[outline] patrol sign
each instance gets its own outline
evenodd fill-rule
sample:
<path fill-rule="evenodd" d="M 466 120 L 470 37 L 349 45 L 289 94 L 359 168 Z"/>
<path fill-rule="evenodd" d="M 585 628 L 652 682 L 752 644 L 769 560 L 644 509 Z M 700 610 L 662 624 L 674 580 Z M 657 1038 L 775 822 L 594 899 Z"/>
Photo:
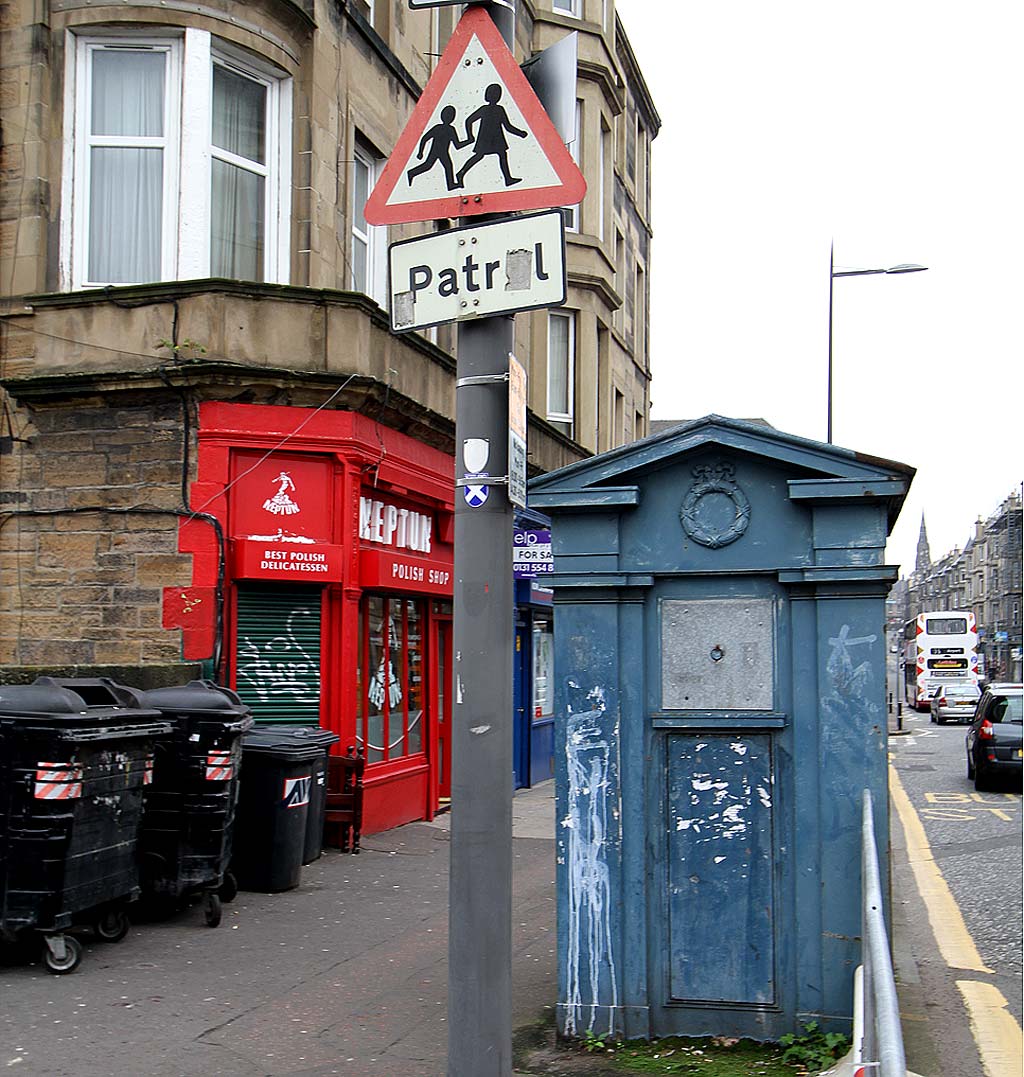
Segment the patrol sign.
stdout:
<path fill-rule="evenodd" d="M 389 289 L 392 330 L 409 331 L 447 322 L 564 304 L 566 297 L 563 215 L 556 210 L 438 232 L 393 244 L 389 249 Z"/>

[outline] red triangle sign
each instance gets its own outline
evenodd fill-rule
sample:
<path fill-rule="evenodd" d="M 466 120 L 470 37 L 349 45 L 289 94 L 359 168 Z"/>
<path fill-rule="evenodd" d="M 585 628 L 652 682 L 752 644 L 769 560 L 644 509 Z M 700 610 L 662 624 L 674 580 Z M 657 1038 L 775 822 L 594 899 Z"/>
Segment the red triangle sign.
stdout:
<path fill-rule="evenodd" d="M 462 17 L 364 207 L 364 218 L 371 224 L 392 224 L 571 205 L 582 201 L 587 187 L 583 176 L 489 15 L 482 8 L 470 7 Z"/>

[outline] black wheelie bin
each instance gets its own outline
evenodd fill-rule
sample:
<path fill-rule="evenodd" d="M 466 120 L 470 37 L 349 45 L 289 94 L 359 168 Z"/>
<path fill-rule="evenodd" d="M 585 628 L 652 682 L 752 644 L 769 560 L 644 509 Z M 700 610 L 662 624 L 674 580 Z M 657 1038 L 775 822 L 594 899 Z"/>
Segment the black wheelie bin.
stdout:
<path fill-rule="evenodd" d="M 155 744 L 171 730 L 157 711 L 141 708 L 135 693 L 104 678 L 80 682 L 77 691 L 52 678 L 41 677 L 29 685 L 0 686 L 0 912 L 0 940 L 18 943 L 34 933 L 43 937 L 45 966 L 56 975 L 73 971 L 82 959 L 81 943 L 66 931 L 74 926 L 91 925 L 102 940 L 119 941 L 129 930 L 126 906 L 140 894 L 137 843 L 145 786 L 153 774 Z"/>
<path fill-rule="evenodd" d="M 241 889 L 262 892 L 276 892 L 295 888 L 300 882 L 314 772 L 324 757 L 324 749 L 301 735 L 295 736 L 292 727 L 267 725 L 255 729 L 243 736 L 243 758 L 232 868 Z"/>
<path fill-rule="evenodd" d="M 235 692 L 208 681 L 193 681 L 185 685 L 150 690 L 139 695 L 143 706 L 156 710 L 171 723 L 172 735 L 157 743 L 152 783 L 146 788 L 139 846 L 144 905 L 165 913 L 194 897 L 202 894 L 206 924 L 215 928 L 221 921 L 221 899 L 231 901 L 238 888 L 229 870 L 241 761 L 241 738 L 253 725 L 250 711 Z"/>

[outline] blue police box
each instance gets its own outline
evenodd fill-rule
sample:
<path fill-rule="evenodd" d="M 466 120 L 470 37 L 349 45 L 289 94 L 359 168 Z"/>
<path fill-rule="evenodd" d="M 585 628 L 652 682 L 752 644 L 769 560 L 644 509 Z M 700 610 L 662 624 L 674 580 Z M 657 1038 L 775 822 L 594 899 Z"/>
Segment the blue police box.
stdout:
<path fill-rule="evenodd" d="M 871 789 L 883 874 L 888 850 L 885 598 L 899 570 L 884 563 L 885 545 L 915 471 L 908 466 L 779 432 L 766 424 L 711 415 L 537 478 L 530 483 L 530 506 L 551 516 L 556 570 L 545 581 L 554 588 L 559 1029 L 566 1036 L 726 1035 L 773 1039 L 813 1019 L 827 1029 L 851 1029 L 854 971 L 860 960 L 861 792 Z"/>

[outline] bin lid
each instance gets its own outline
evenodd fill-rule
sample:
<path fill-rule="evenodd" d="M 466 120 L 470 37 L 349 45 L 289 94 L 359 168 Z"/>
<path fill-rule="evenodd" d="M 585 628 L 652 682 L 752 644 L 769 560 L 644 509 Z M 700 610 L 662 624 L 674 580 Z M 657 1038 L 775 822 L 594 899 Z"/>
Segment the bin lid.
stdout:
<path fill-rule="evenodd" d="M 242 739 L 243 753 L 251 753 L 271 756 L 292 761 L 297 761 L 316 758 L 323 755 L 323 747 L 314 743 L 302 736 L 294 736 L 295 729 L 286 726 L 278 728 L 257 728 L 245 734 Z"/>
<path fill-rule="evenodd" d="M 117 727 L 151 725 L 154 733 L 165 734 L 170 732 L 170 726 L 162 720 L 158 711 L 140 706 L 138 693 L 103 678 L 79 682 L 86 690 L 84 694 L 60 679 L 39 676 L 31 685 L 0 685 L 0 721 L 9 726 L 94 731 L 102 727 Z M 88 688 L 97 688 L 96 701 L 89 700 Z"/>
<path fill-rule="evenodd" d="M 286 733 L 297 742 L 312 745 L 325 750 L 340 740 L 340 736 L 336 733 L 318 726 L 295 726 L 285 723 L 277 725 L 263 721 L 257 728 L 268 731 L 274 730 L 279 732 Z"/>
<path fill-rule="evenodd" d="M 206 715 L 227 719 L 250 714 L 250 709 L 235 692 L 228 688 L 220 686 L 209 680 L 194 680 L 182 685 L 154 689 L 141 693 L 142 704 L 165 712 L 174 712 L 190 715 Z"/>

